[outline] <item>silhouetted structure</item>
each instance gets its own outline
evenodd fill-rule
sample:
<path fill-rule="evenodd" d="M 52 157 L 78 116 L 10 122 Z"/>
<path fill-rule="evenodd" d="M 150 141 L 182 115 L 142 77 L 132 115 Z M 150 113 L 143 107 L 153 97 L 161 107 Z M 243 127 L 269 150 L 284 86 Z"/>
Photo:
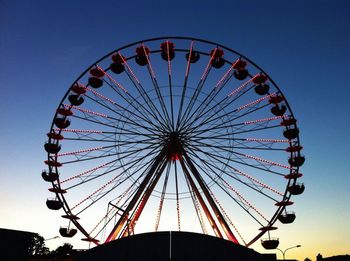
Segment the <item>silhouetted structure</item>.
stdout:
<path fill-rule="evenodd" d="M 2 229 L 1 227 L 0 232 L 0 236 L 1 240 L 0 245 L 0 260 L 26 260 L 27 256 L 28 246 L 29 248 L 30 241 L 34 233 L 7 229 Z"/>
<path fill-rule="evenodd" d="M 102 260 L 106 261 L 111 260 L 120 260 L 137 261 L 141 260 L 146 261 L 164 261 L 168 260 L 175 261 L 185 261 L 190 260 L 213 261 L 217 260 L 224 261 L 240 261 L 247 260 L 252 261 L 259 260 L 263 261 L 276 260 L 275 254 L 261 254 L 253 250 L 231 242 L 230 241 L 206 235 L 186 232 L 158 232 L 156 233 L 150 233 L 140 234 L 116 240 L 100 246 L 93 248 L 82 253 L 76 257 L 76 261 Z"/>
<path fill-rule="evenodd" d="M 340 255 L 336 256 L 328 257 L 323 258 L 321 254 L 318 254 L 316 258 L 317 261 L 350 261 L 350 255 Z"/>

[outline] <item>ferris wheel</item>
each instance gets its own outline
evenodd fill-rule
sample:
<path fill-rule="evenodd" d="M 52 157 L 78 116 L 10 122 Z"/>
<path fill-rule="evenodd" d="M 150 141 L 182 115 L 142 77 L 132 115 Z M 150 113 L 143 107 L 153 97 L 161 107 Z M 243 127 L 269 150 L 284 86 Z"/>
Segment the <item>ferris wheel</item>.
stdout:
<path fill-rule="evenodd" d="M 306 159 L 301 153 L 297 121 L 284 95 L 268 74 L 247 57 L 218 43 L 188 37 L 164 37 L 140 41 L 121 47 L 101 58 L 88 68 L 73 82 L 57 107 L 45 146 L 47 154 L 46 169 L 42 173 L 43 179 L 51 184 L 49 189 L 53 197 L 46 200 L 47 208 L 54 210 L 63 209 L 61 235 L 65 237 L 74 237 L 79 230 L 82 239 L 97 245 L 138 233 L 165 230 L 192 231 L 216 236 L 249 247 L 266 233 L 268 238 L 261 240 L 263 247 L 270 249 L 277 248 L 279 241 L 269 235 L 276 233 L 277 225 L 292 223 L 297 215 L 289 210 L 292 206 L 291 196 L 298 195 L 304 191 L 304 184 L 297 182 L 302 175 L 299 170 Z"/>

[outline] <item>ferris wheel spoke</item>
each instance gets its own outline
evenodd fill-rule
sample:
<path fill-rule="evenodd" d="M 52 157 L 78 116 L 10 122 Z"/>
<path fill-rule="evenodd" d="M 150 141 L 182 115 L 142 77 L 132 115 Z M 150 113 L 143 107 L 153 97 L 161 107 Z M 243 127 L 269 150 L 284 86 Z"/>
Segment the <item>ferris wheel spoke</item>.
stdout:
<path fill-rule="evenodd" d="M 133 135 L 151 137 L 155 135 L 157 135 L 157 133 L 153 133 L 137 132 L 129 130 L 127 130 L 124 128 L 119 127 L 116 125 L 111 125 L 110 123 L 106 123 L 99 121 L 95 119 L 82 117 L 77 115 L 74 115 L 70 117 L 72 117 L 85 121 L 90 122 L 103 126 L 115 129 L 122 131 L 121 134 Z M 115 132 L 116 135 L 119 132 Z M 137 128 L 133 128 L 131 129 L 135 129 Z"/>
<path fill-rule="evenodd" d="M 156 93 L 159 100 L 159 102 L 165 118 L 168 121 L 166 122 L 170 122 L 169 114 L 166 107 L 163 97 L 161 93 L 159 85 L 156 77 L 155 72 L 152 66 L 151 61 L 149 57 L 149 55 L 146 50 L 146 48 L 142 42 L 142 47 L 143 51 L 146 55 L 145 56 L 147 60 L 147 65 L 148 71 L 152 81 L 153 87 Z"/>
<path fill-rule="evenodd" d="M 105 149 L 107 152 L 111 151 L 111 148 L 115 148 L 114 144 L 109 146 L 104 146 L 89 148 L 78 150 L 61 153 L 58 153 L 57 156 L 58 157 L 68 156 L 80 154 L 84 154 L 86 155 L 90 152 L 99 151 L 105 153 Z"/>
<path fill-rule="evenodd" d="M 249 92 L 252 88 L 256 86 L 255 82 L 251 87 L 247 88 L 246 87 L 246 86 L 259 76 L 261 76 L 261 74 L 257 74 L 249 80 L 244 83 L 239 87 L 228 95 L 228 96 L 224 98 L 206 111 L 206 112 L 201 115 L 197 116 L 192 122 L 192 125 L 201 117 L 210 112 L 213 114 L 209 115 L 209 119 L 213 117 L 213 116 L 217 114 L 217 111 L 213 109 L 219 106 L 220 106 L 220 110 L 224 110 L 226 107 L 230 105 L 239 98 L 240 98 L 245 94 Z M 230 112 L 229 114 L 234 113 L 236 114 L 239 111 L 245 108 L 248 108 L 268 98 L 270 98 L 277 95 L 275 92 L 264 97 L 258 99 L 254 101 L 240 107 Z M 230 98 L 235 95 L 236 97 L 233 99 Z M 230 101 L 227 104 L 226 101 Z"/>
<path fill-rule="evenodd" d="M 94 130 L 74 129 L 52 129 L 56 132 L 59 132 L 64 133 L 64 138 L 62 134 L 62 137 L 66 140 L 72 140 L 79 141 L 77 140 L 86 141 L 91 141 L 108 142 L 115 143 L 115 132 L 111 132 L 98 130 Z M 74 135 L 77 137 L 70 137 Z M 66 135 L 71 135 L 69 136 Z"/>
<path fill-rule="evenodd" d="M 146 137 L 150 140 L 152 140 L 163 137 L 163 135 L 157 134 L 146 133 L 134 132 L 125 131 L 124 129 L 121 129 L 125 132 L 115 131 L 109 131 L 89 130 L 67 129 L 56 129 L 59 131 L 76 134 L 76 138 L 70 137 L 65 136 L 64 139 L 67 140 L 71 140 L 92 141 L 111 142 L 115 143 L 115 136 L 118 135 L 122 135 L 133 136 L 142 138 Z M 147 140 L 146 138 L 145 141 Z"/>
<path fill-rule="evenodd" d="M 207 148 L 211 148 L 219 150 L 223 150 L 227 152 L 232 152 L 230 151 L 239 149 L 246 150 L 256 150 L 279 151 L 284 151 L 287 149 L 283 148 L 279 148 L 265 147 L 256 147 L 248 146 L 243 143 L 242 142 L 242 146 L 238 146 L 234 145 L 230 146 L 226 146 L 216 142 L 210 143 L 202 142 L 197 140 L 192 142 L 196 144 Z"/>
<path fill-rule="evenodd" d="M 142 42 L 142 45 L 143 51 L 146 55 L 145 56 L 147 60 L 147 67 L 153 84 L 154 90 L 155 90 L 164 115 L 169 125 L 170 122 L 171 128 L 173 128 L 173 117 L 172 120 L 171 120 L 164 100 L 162 95 L 160 89 L 155 73 L 154 69 L 153 69 L 149 55 L 146 50 L 147 46 L 146 48 Z M 172 95 L 171 77 L 169 75 L 169 82 L 170 94 Z M 170 73 L 169 68 L 169 60 L 168 65 L 168 73 Z M 171 98 L 171 105 L 172 103 L 172 96 Z M 172 114 L 171 114 L 172 116 L 174 115 Z M 172 111 L 172 106 L 171 109 Z"/>
<path fill-rule="evenodd" d="M 173 98 L 172 81 L 171 63 L 170 52 L 169 41 L 166 41 L 167 57 L 168 69 L 168 73 L 169 91 L 170 99 L 171 117 L 171 122 L 172 130 L 175 130 L 174 117 L 174 109 Z M 180 225 L 179 226 L 180 228 Z"/>
<path fill-rule="evenodd" d="M 231 162 L 237 163 L 243 165 L 256 169 L 262 170 L 269 173 L 274 174 L 285 177 L 285 174 L 275 171 L 272 170 L 261 163 L 259 161 L 259 166 L 254 165 L 250 164 L 245 161 L 240 157 L 236 156 L 234 160 L 234 158 L 221 155 L 220 158 L 227 160 Z M 218 156 L 216 154 L 205 151 L 202 150 L 197 147 L 188 146 L 194 151 L 198 151 L 204 154 L 209 157 L 211 157 L 218 160 Z"/>
<path fill-rule="evenodd" d="M 129 78 L 144 101 L 151 111 L 153 116 L 157 121 L 164 123 L 168 130 L 169 128 L 169 120 L 168 122 L 166 118 L 164 118 L 155 105 L 152 100 L 147 93 L 139 80 L 131 68 L 128 64 L 126 60 L 124 60 L 124 64 L 125 64 L 127 69 L 126 71 Z M 159 121 L 157 115 L 160 117 L 161 121 Z"/>
<path fill-rule="evenodd" d="M 86 97 L 92 101 L 105 108 L 120 116 L 125 118 L 127 116 L 125 116 L 113 108 L 107 105 L 109 104 L 113 105 L 116 109 L 117 109 L 128 112 L 131 116 L 132 115 L 138 119 L 141 119 L 149 123 L 152 121 L 145 119 L 142 114 L 134 113 L 138 111 L 136 110 L 133 112 L 122 106 L 113 100 L 92 89 L 87 87 L 87 91 L 88 89 L 93 95 L 94 93 L 95 98 L 92 97 L 86 94 L 85 93 L 85 97 Z M 110 83 L 106 82 L 108 86 L 118 94 L 125 100 L 124 96 L 119 93 Z M 129 105 L 131 105 L 130 102 Z"/>
<path fill-rule="evenodd" d="M 249 203 L 249 205 L 247 202 L 238 192 L 234 190 L 236 197 L 233 196 L 223 184 L 219 184 L 219 182 L 213 180 L 220 189 L 221 190 L 227 195 L 241 208 L 256 222 L 260 225 L 263 226 L 261 221 L 250 211 L 248 210 L 253 209 L 254 209 L 256 213 L 258 213 L 260 217 L 260 219 L 263 219 L 268 222 L 264 216 L 253 206 Z M 244 242 L 245 241 L 240 234 L 238 230 L 226 213 L 224 209 L 223 209 L 213 193 L 210 194 L 212 194 L 214 199 L 217 203 L 220 209 L 225 216 L 226 219 L 231 221 L 230 223 L 231 225 L 236 231 L 240 236 L 240 237 L 243 241 Z M 232 186 L 231 185 L 231 190 L 233 190 Z M 205 171 L 204 173 L 208 175 Z"/>
<path fill-rule="evenodd" d="M 82 112 L 84 117 L 79 116 L 82 118 L 89 119 L 93 119 L 100 122 L 104 122 L 98 119 L 104 119 L 108 121 L 107 123 L 110 124 L 110 123 L 114 124 L 115 122 L 119 122 L 121 123 L 130 125 L 134 127 L 143 129 L 150 132 L 151 133 L 155 134 L 159 131 L 158 130 L 142 125 L 139 124 L 129 118 L 125 118 L 128 120 L 123 120 L 112 117 L 105 114 L 103 114 L 80 108 L 77 109 Z M 88 115 L 92 115 L 93 116 L 88 116 Z M 117 128 L 117 126 L 114 127 Z"/>
<path fill-rule="evenodd" d="M 217 48 L 215 48 L 208 62 L 197 86 L 186 108 L 184 113 L 180 119 L 180 121 L 179 125 L 182 126 L 184 122 L 186 122 L 189 115 L 190 114 L 195 103 L 195 101 L 198 97 L 206 81 L 207 77 L 208 76 L 212 65 L 211 64 L 216 52 L 217 52 Z"/>
<path fill-rule="evenodd" d="M 87 158 L 81 158 L 69 161 L 63 162 L 60 164 L 65 165 L 80 162 L 94 160 L 108 157 L 121 155 L 127 153 L 128 156 L 130 152 L 131 153 L 130 155 L 143 151 L 152 147 L 157 147 L 160 145 L 156 144 L 151 144 L 151 145 L 145 148 L 137 148 L 133 150 L 130 150 L 126 152 L 117 152 L 105 155 L 95 156 Z"/>
<path fill-rule="evenodd" d="M 220 79 L 219 79 L 214 88 L 212 88 L 210 92 L 205 98 L 197 107 L 188 118 L 188 119 L 183 125 L 186 129 L 187 124 L 191 119 L 193 120 L 192 124 L 194 124 L 201 116 L 201 115 L 206 108 L 215 98 L 221 91 L 223 88 L 229 81 L 232 77 L 234 75 L 230 73 L 234 67 L 234 62 Z"/>
<path fill-rule="evenodd" d="M 193 205 L 196 212 L 197 217 L 199 221 L 202 231 L 204 234 L 208 234 L 207 229 L 205 225 L 205 224 L 204 220 L 203 215 L 200 208 L 200 203 L 198 202 L 198 198 L 197 198 L 195 193 L 191 188 L 191 186 L 188 179 L 186 175 L 185 176 L 184 174 L 185 178 L 189 193 L 190 193 Z"/>
<path fill-rule="evenodd" d="M 207 185 L 196 168 L 194 164 L 190 158 L 185 151 L 183 153 L 186 163 L 190 169 L 193 175 L 198 183 L 211 207 L 217 218 L 224 232 L 229 240 L 235 243 L 238 243 L 238 241 L 232 232 L 230 228 L 215 202 L 210 194 L 209 189 Z M 181 156 L 180 159 L 181 164 L 183 164 L 183 160 Z"/>
<path fill-rule="evenodd" d="M 221 121 L 220 123 L 215 126 L 223 126 L 224 124 L 236 121 L 236 120 L 256 112 L 268 106 L 268 104 L 264 104 L 259 107 L 254 107 L 240 115 L 237 115 L 237 117 L 235 114 L 238 110 L 236 109 L 224 114 L 222 114 L 218 117 L 212 118 L 201 122 L 201 123 L 194 127 L 186 130 L 191 132 L 195 130 L 197 130 L 204 126 L 206 125 L 204 124 L 214 125 L 216 121 L 221 120 Z M 222 121 L 222 120 L 225 117 L 231 117 L 224 121 Z M 253 123 L 253 121 L 249 122 L 252 123 Z M 234 113 L 233 115 L 230 114 Z M 235 117 L 232 117 L 232 116 L 236 116 Z M 258 123 L 259 121 L 255 122 Z M 233 126 L 235 126 L 234 123 Z M 244 121 L 247 122 L 249 121 Z M 242 124 L 244 123 L 239 123 Z"/>
<path fill-rule="evenodd" d="M 158 208 L 156 220 L 154 231 L 158 231 L 158 229 L 160 221 L 165 196 L 169 178 L 170 170 L 171 165 L 169 164 L 168 163 L 166 173 L 163 184 L 161 195 Z"/>
<path fill-rule="evenodd" d="M 217 156 L 216 159 L 218 162 L 228 168 L 232 172 L 226 171 L 223 174 L 237 181 L 260 194 L 274 201 L 274 202 L 278 202 L 278 200 L 263 192 L 262 189 L 267 189 L 273 192 L 273 193 L 283 197 L 285 195 L 284 194 L 268 185 L 253 177 L 243 172 L 232 166 L 226 162 L 225 162 L 221 159 L 222 158 Z M 219 168 L 216 164 L 213 163 L 213 160 L 204 160 L 203 157 L 192 151 L 190 154 L 199 160 L 204 164 L 216 169 L 217 171 L 222 172 L 223 170 Z M 248 183 L 241 179 L 240 177 L 244 177 L 248 179 L 251 183 Z M 224 179 L 221 176 L 220 179 Z M 211 159 L 214 158 L 214 157 L 211 157 Z"/>
<path fill-rule="evenodd" d="M 86 95 L 86 97 L 92 100 L 98 104 L 104 107 L 120 116 L 122 118 L 118 119 L 114 118 L 110 116 L 104 114 L 100 115 L 100 116 L 109 118 L 114 119 L 120 122 L 132 124 L 132 125 L 143 128 L 151 132 L 157 132 L 158 130 L 158 128 L 148 119 L 143 118 L 145 117 L 140 117 L 140 116 L 129 111 L 130 115 L 136 116 L 138 121 L 141 119 L 148 123 L 152 123 L 149 125 L 153 126 L 153 128 L 148 126 L 143 125 L 139 123 L 138 123 L 125 115 L 120 113 L 117 111 L 103 104 L 89 96 Z M 84 112 L 84 110 L 80 108 L 77 109 Z M 89 112 L 92 113 L 90 111 L 86 111 L 88 114 Z"/>
<path fill-rule="evenodd" d="M 132 96 L 131 96 L 128 92 L 126 97 L 120 93 L 121 92 L 110 83 L 105 81 L 110 88 L 124 100 L 127 104 L 133 108 L 134 108 L 134 111 L 131 111 L 125 107 L 118 103 L 90 88 L 87 90 L 89 90 L 96 96 L 101 99 L 110 103 L 115 106 L 115 107 L 132 115 L 137 119 L 141 119 L 143 120 L 152 126 L 156 128 L 160 128 L 152 122 L 152 120 L 147 118 L 147 115 L 152 115 L 143 105 Z M 162 125 L 159 126 L 164 127 L 161 122 L 159 122 L 157 118 L 153 118 L 159 123 Z M 144 110 L 144 114 L 140 113 L 140 108 Z M 134 102 L 140 106 L 138 107 L 134 106 Z M 95 100 L 93 101 L 98 102 L 94 99 L 89 96 L 88 95 L 89 98 Z M 131 102 L 127 97 L 132 98 Z M 106 106 L 104 102 L 103 104 Z M 112 111 L 116 112 L 115 110 Z M 122 116 L 125 117 L 127 116 Z"/>
<path fill-rule="evenodd" d="M 191 189 L 195 194 L 212 228 L 216 236 L 220 238 L 223 238 L 223 236 L 216 222 L 208 208 L 206 204 L 192 178 L 185 164 L 181 156 L 181 158 L 179 160 L 184 174 L 185 174 L 186 179 L 189 183 L 191 187 Z"/>
<path fill-rule="evenodd" d="M 69 128 L 64 129 L 54 128 L 53 130 L 56 132 L 60 131 L 63 132 L 79 134 L 86 135 L 86 136 L 96 134 L 103 136 L 104 135 L 114 135 L 115 133 L 116 132 L 106 131 L 97 130 L 87 129 L 67 129 Z"/>
<path fill-rule="evenodd" d="M 107 207 L 111 206 L 112 207 L 108 210 L 107 208 L 107 212 L 91 231 L 90 234 L 91 234 L 101 225 L 103 221 L 105 221 L 104 225 L 95 233 L 96 237 L 101 234 L 101 242 L 103 237 L 103 232 L 105 231 L 107 226 L 117 215 L 122 215 L 118 212 L 123 211 L 121 207 L 118 207 L 119 203 L 130 193 L 133 193 L 132 189 L 135 185 L 133 184 L 128 188 L 120 195 L 116 201 L 116 202 L 111 203 L 110 201 Z"/>
<path fill-rule="evenodd" d="M 202 122 L 190 129 L 187 129 L 186 131 L 191 133 L 194 131 L 199 131 L 200 133 L 200 128 L 201 128 L 207 124 L 210 126 L 214 126 L 219 127 L 217 126 L 222 126 L 225 124 L 232 122 L 234 122 L 239 119 L 256 112 L 266 107 L 268 105 L 262 105 L 262 106 L 255 108 L 244 113 L 235 117 L 231 117 L 230 113 L 235 112 L 235 110 L 232 111 L 224 114 L 221 114 L 220 117 L 218 117 L 212 118 Z M 215 122 L 220 121 L 220 123 L 217 123 Z M 238 124 L 243 124 L 243 122 L 242 122 Z M 233 126 L 236 124 L 232 124 Z M 222 119 L 224 119 L 225 117 L 225 120 Z"/>
<path fill-rule="evenodd" d="M 186 95 L 188 80 L 191 64 L 191 60 L 193 53 L 193 49 L 194 41 L 192 40 L 190 45 L 189 54 L 189 58 L 188 56 L 186 67 L 184 80 L 182 93 L 181 96 L 181 100 L 180 102 L 178 114 L 176 124 L 176 130 L 180 129 L 179 128 L 180 120 L 182 116 L 182 112 L 184 103 L 184 99 Z"/>
<path fill-rule="evenodd" d="M 125 178 L 113 186 L 113 187 L 102 194 L 97 196 L 99 197 L 98 198 L 94 200 L 92 200 L 92 202 L 77 213 L 77 215 L 81 214 L 82 213 L 97 202 L 119 186 L 131 178 L 128 176 L 125 177 Z M 132 167 L 137 164 L 135 162 L 134 164 L 130 166 L 123 172 L 117 176 L 107 183 L 109 185 L 118 177 L 132 168 Z M 133 185 L 136 185 L 138 181 L 144 174 L 145 173 L 141 173 L 134 182 Z M 101 187 L 92 194 L 95 194 L 106 187 L 105 185 Z M 82 201 L 76 205 L 76 206 L 81 204 L 91 197 L 91 195 L 87 197 Z M 150 160 L 147 164 L 146 162 L 146 166 L 152 162 L 154 160 Z M 138 168 L 138 170 L 140 170 L 145 167 L 143 166 Z M 137 173 L 138 171 L 134 172 Z"/>
<path fill-rule="evenodd" d="M 202 118 L 209 113 L 211 113 L 211 115 L 206 116 L 209 121 L 212 117 L 216 116 L 217 112 L 215 109 L 218 108 L 222 111 L 226 108 L 251 90 L 254 86 L 248 87 L 250 88 L 244 88 L 250 83 L 250 79 L 248 81 L 244 83 L 237 88 L 238 90 L 236 93 L 237 95 L 226 96 L 205 111 L 201 113 L 194 118 L 190 124 L 189 120 L 186 124 L 183 124 L 183 129 L 186 129 L 192 126 L 201 118 Z M 214 102 L 214 99 L 210 100 Z"/>
<path fill-rule="evenodd" d="M 130 223 L 127 225 L 130 226 L 134 229 L 139 218 L 147 202 L 151 195 L 152 191 L 153 191 L 166 167 L 170 162 L 165 160 L 158 168 L 155 174 L 150 183 L 147 187 L 142 196 L 140 196 L 140 200 L 137 205 L 132 215 L 131 214 Z M 121 235 L 123 237 L 127 236 L 128 234 L 127 226 L 125 226 Z"/>
<path fill-rule="evenodd" d="M 69 209 L 72 211 L 81 205 L 88 200 L 91 200 L 93 203 L 98 201 L 98 200 L 102 198 L 103 197 L 99 197 L 102 195 L 104 196 L 112 190 L 112 189 L 108 190 L 108 192 L 103 194 L 102 194 L 107 187 L 113 183 L 119 182 L 117 184 L 119 185 L 128 180 L 128 176 L 127 176 L 120 180 L 117 180 L 117 179 L 122 177 L 124 173 L 125 172 L 123 172 L 114 177 L 109 181 L 107 183 L 100 187 L 92 193 L 87 196 L 82 200 L 71 208 Z M 82 213 L 84 211 L 80 211 L 79 210 L 78 215 Z M 116 188 L 117 186 L 116 184 L 113 188 L 113 189 Z"/>
<path fill-rule="evenodd" d="M 81 182 L 70 186 L 65 188 L 65 190 L 69 190 L 75 187 L 83 184 L 89 181 L 109 173 L 118 169 L 119 167 L 112 169 L 106 171 L 101 174 L 96 174 L 94 173 L 100 169 L 110 167 L 108 168 L 114 167 L 114 165 L 117 161 L 117 159 L 116 159 L 103 164 L 102 164 L 87 170 L 83 172 L 67 178 L 63 180 L 60 181 L 60 185 L 61 185 L 67 182 L 73 181 L 73 180 L 78 178 L 82 180 Z M 91 175 L 94 175 L 93 178 L 89 179 Z"/>
<path fill-rule="evenodd" d="M 290 140 L 272 139 L 266 139 L 246 138 L 239 138 L 235 137 L 233 141 L 237 144 L 233 147 L 240 149 L 250 148 L 260 150 L 275 150 L 286 151 L 286 144 L 289 144 Z"/>
<path fill-rule="evenodd" d="M 267 166 L 271 166 L 269 167 L 275 166 L 290 170 L 292 167 L 288 165 L 286 165 L 269 160 L 268 160 L 261 158 L 246 154 L 241 153 L 234 151 L 231 152 L 237 155 L 245 157 L 245 158 L 255 160 L 257 162 L 261 163 L 262 165 L 267 164 Z"/>
<path fill-rule="evenodd" d="M 181 227 L 180 212 L 179 194 L 178 181 L 178 175 L 177 166 L 175 162 L 174 164 L 175 172 L 174 179 L 175 177 L 175 182 L 176 204 L 178 227 L 178 231 L 181 231 Z"/>
<path fill-rule="evenodd" d="M 122 143 L 120 140 L 118 144 L 123 144 L 129 142 L 131 144 L 133 143 L 144 142 L 147 144 L 151 144 L 155 143 L 150 141 L 154 141 L 155 138 L 159 138 L 159 136 L 149 135 L 139 135 L 130 133 L 114 132 L 114 135 L 127 135 L 130 139 L 127 141 L 124 140 Z M 75 137 L 64 137 L 65 140 L 76 141 L 80 141 L 87 142 L 85 141 L 94 142 L 107 142 L 115 144 L 116 143 L 115 138 L 113 141 L 111 138 L 107 138 L 103 136 L 99 139 L 98 137 L 82 136 L 77 135 L 79 136 Z"/>
<path fill-rule="evenodd" d="M 241 134 L 253 132 L 270 129 L 275 128 L 279 128 L 282 126 L 278 125 L 274 125 L 272 126 L 264 127 L 252 129 L 240 131 L 235 131 L 235 132 L 219 134 L 214 136 L 198 136 L 194 138 L 196 139 L 191 139 L 192 141 L 195 140 L 207 139 L 218 140 L 226 140 L 231 137 L 232 139 L 232 135 L 236 135 Z"/>
<path fill-rule="evenodd" d="M 216 121 L 220 120 L 220 118 L 224 117 L 228 117 L 228 120 L 222 124 L 233 121 L 242 117 L 246 116 L 250 114 L 258 111 L 268 106 L 268 104 L 257 107 L 256 106 L 252 107 L 250 106 L 252 105 L 256 105 L 265 99 L 267 99 L 264 97 L 262 98 L 257 100 L 249 103 L 238 108 L 234 110 L 224 114 L 219 117 L 213 118 L 209 121 L 206 122 L 207 125 L 209 122 L 214 122 L 209 125 L 214 125 Z M 244 124 L 249 124 L 256 123 L 264 121 L 264 119 L 260 119 L 262 120 L 257 120 L 245 121 Z M 239 112 L 247 107 L 249 110 L 242 114 L 237 116 L 237 112 Z M 277 119 L 285 117 L 283 116 L 278 116 L 274 117 L 266 118 L 267 119 Z M 232 118 L 230 118 L 234 116 L 236 117 Z M 270 96 L 265 96 L 268 97 Z M 200 126 L 202 125 L 197 125 Z"/>
<path fill-rule="evenodd" d="M 98 142 L 108 142 L 116 144 L 115 143 L 115 139 L 109 139 L 103 138 L 99 139 L 95 138 L 82 138 L 78 136 L 77 138 L 73 138 L 67 137 L 63 138 L 66 140 L 75 141 L 79 141 Z M 135 143 L 141 142 L 143 141 L 146 143 L 153 144 L 152 142 L 148 142 L 148 141 L 152 141 L 156 138 L 159 138 L 158 134 L 157 136 L 155 136 L 150 135 L 146 137 L 152 137 L 147 139 L 142 140 L 138 140 L 134 139 L 136 141 L 134 142 L 130 141 L 128 142 Z M 144 135 L 140 135 L 128 133 L 115 132 L 114 134 L 116 135 L 120 135 L 137 136 L 135 137 L 142 136 L 146 136 Z"/>
<path fill-rule="evenodd" d="M 152 125 L 157 128 L 157 126 L 153 124 L 151 119 L 145 119 L 144 117 L 148 115 L 152 117 L 155 121 L 159 123 L 161 127 L 166 128 L 166 127 L 163 122 L 159 121 L 159 119 L 151 107 L 147 108 L 128 92 L 126 92 L 126 97 L 123 96 L 125 95 L 121 95 L 119 91 L 115 88 L 115 84 L 114 82 L 110 83 L 106 81 L 105 82 L 109 87 L 123 98 L 124 101 L 128 103 L 128 105 L 135 109 L 133 112 L 132 112 L 124 107 L 114 102 L 113 102 L 116 106 L 121 108 L 121 109 L 126 111 L 137 117 L 139 117 L 146 121 L 148 123 Z M 143 109 L 144 114 L 140 113 L 135 113 L 141 110 L 139 109 Z M 132 81 L 132 79 L 130 75 L 128 75 L 130 80 Z M 134 103 L 135 103 L 140 107 L 136 107 Z M 144 103 L 148 105 L 147 101 Z M 139 94 L 142 96 L 141 92 Z"/>
<path fill-rule="evenodd" d="M 258 127 L 266 128 L 271 127 L 269 124 L 276 120 L 278 120 L 282 118 L 282 116 L 279 116 L 275 117 L 265 118 L 249 121 L 239 122 L 234 124 L 224 125 L 229 123 L 229 121 L 220 123 L 216 125 L 211 127 L 207 127 L 206 129 L 202 130 L 197 130 L 190 133 L 195 137 L 195 138 L 199 137 L 203 134 L 210 132 L 213 134 L 219 134 L 223 132 L 221 131 L 225 131 L 228 135 L 232 134 L 236 134 L 239 132 L 252 131 L 250 130 L 260 129 L 262 129 Z M 226 130 L 228 130 L 231 129 L 230 133 Z"/>
<path fill-rule="evenodd" d="M 247 200 L 236 190 L 228 183 L 217 173 L 215 169 L 215 165 L 214 168 L 210 167 L 209 164 L 196 155 L 195 157 L 202 162 L 208 167 L 211 172 L 215 174 L 215 178 L 208 174 L 208 171 L 204 170 L 204 168 L 199 165 L 194 160 L 194 164 L 200 169 L 201 169 L 204 174 L 210 178 L 212 182 L 213 182 L 224 192 L 231 198 L 244 210 L 248 213 L 249 213 L 252 218 L 262 226 L 264 225 L 249 211 L 249 209 L 253 209 L 259 216 L 267 222 L 269 222 L 263 214 Z M 229 189 L 234 192 L 239 199 L 233 197 L 231 193 L 227 191 L 227 188 L 231 188 Z M 216 180 L 217 179 L 221 181 L 226 185 L 225 187 Z M 218 171 L 223 171 L 219 169 Z"/>
<path fill-rule="evenodd" d="M 103 152 L 104 150 L 109 149 L 109 150 L 106 151 L 111 151 L 110 149 L 116 147 L 116 145 L 111 145 L 107 146 L 104 146 L 89 148 L 73 151 L 68 152 L 60 153 L 57 154 L 57 157 L 68 156 L 87 153 L 94 151 L 99 151 Z M 158 143 L 153 142 L 149 142 L 153 139 L 143 139 L 145 140 L 130 141 L 118 142 L 118 146 L 129 145 L 133 144 L 133 145 L 141 143 L 144 145 L 151 144 L 151 145 L 155 145 Z M 119 154 L 123 154 L 122 152 Z M 147 149 L 145 148 L 144 148 L 142 149 Z"/>
<path fill-rule="evenodd" d="M 127 221 L 129 213 L 135 206 L 142 194 L 143 194 L 146 187 L 154 176 L 156 172 L 159 168 L 162 163 L 164 157 L 165 152 L 163 149 L 153 160 L 151 165 L 146 169 L 147 173 L 144 177 L 132 199 L 130 201 L 125 209 L 125 211 L 119 219 L 112 230 L 109 234 L 106 240 L 106 242 L 108 242 L 115 239 L 123 229 L 124 226 Z"/>

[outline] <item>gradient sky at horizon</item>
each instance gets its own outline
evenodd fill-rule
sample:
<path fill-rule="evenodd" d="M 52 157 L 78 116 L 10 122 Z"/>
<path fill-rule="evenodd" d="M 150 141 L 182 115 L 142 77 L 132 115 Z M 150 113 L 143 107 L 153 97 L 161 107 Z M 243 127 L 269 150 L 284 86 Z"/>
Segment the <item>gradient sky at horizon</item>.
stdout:
<path fill-rule="evenodd" d="M 296 116 L 301 130 L 301 139 L 307 161 L 302 168 L 306 190 L 302 196 L 295 198 L 294 210 L 298 217 L 292 225 L 282 226 L 278 233 L 281 249 L 301 243 L 301 248 L 288 251 L 287 257 L 302 260 L 306 257 L 314 259 L 319 252 L 324 256 L 350 253 L 350 203 L 349 190 L 350 178 L 348 165 L 350 158 L 349 88 L 350 34 L 350 1 L 317 1 L 177 1 L 172 3 L 163 1 L 61 1 L 57 3 L 45 1 L 15 1 L 0 1 L 0 84 L 2 98 L 0 105 L 2 120 L 0 131 L 0 227 L 37 232 L 47 238 L 57 236 L 61 213 L 52 212 L 46 208 L 47 184 L 43 182 L 40 175 L 45 157 L 43 146 L 56 108 L 67 89 L 80 73 L 96 60 L 112 50 L 134 41 L 160 36 L 188 36 L 212 40 L 232 48 L 245 55 L 264 69 L 282 89 Z M 54 247 L 68 240 L 58 239 L 47 242 L 50 247 Z M 256 243 L 252 248 L 267 253 Z"/>

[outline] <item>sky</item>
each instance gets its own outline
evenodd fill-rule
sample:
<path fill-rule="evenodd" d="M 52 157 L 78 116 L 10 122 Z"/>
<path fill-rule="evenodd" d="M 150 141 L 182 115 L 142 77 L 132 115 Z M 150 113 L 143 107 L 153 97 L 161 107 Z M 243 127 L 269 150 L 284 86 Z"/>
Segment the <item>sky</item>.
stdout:
<path fill-rule="evenodd" d="M 300 136 L 307 160 L 302 169 L 306 192 L 295 200 L 294 210 L 297 214 L 297 219 L 293 224 L 282 228 L 279 235 L 281 250 L 299 244 L 303 247 L 287 251 L 287 257 L 302 260 L 307 257 L 314 259 L 318 253 L 327 256 L 350 253 L 350 200 L 348 187 L 350 182 L 348 163 L 350 159 L 348 135 L 350 131 L 349 114 L 349 83 L 348 63 L 350 59 L 350 4 L 347 0 L 323 1 L 206 1 L 61 1 L 56 3 L 45 1 L 10 1 L 2 0 L 0 4 L 0 83 L 2 98 L 0 108 L 2 119 L 0 134 L 0 227 L 28 231 L 38 232 L 47 239 L 56 236 L 60 221 L 60 215 L 46 209 L 47 185 L 41 178 L 40 173 L 44 167 L 45 153 L 43 146 L 56 108 L 71 83 L 89 66 L 100 57 L 119 47 L 135 41 L 161 36 L 186 36 L 206 39 L 223 44 L 247 56 L 269 73 L 283 91 L 296 116 L 301 132 Z M 61 238 L 46 242 L 53 249 L 67 240 Z M 268 252 L 257 244 L 252 247 L 259 252 Z"/>

